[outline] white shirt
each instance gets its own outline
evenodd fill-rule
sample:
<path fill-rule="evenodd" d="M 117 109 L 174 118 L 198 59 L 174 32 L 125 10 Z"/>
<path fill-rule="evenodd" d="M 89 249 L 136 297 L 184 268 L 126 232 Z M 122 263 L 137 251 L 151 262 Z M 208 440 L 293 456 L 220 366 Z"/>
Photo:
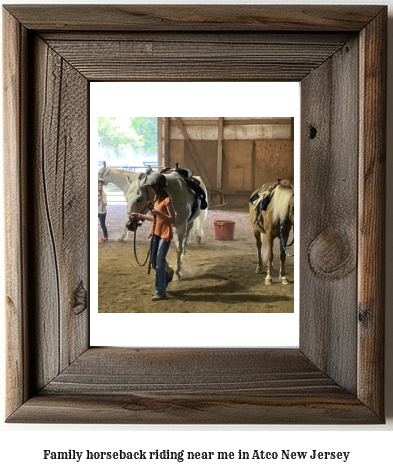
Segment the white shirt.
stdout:
<path fill-rule="evenodd" d="M 101 195 L 101 199 L 98 199 L 98 213 L 101 214 L 105 214 L 107 211 L 107 207 L 106 209 L 107 203 L 107 198 L 106 194 L 102 189 Z"/>

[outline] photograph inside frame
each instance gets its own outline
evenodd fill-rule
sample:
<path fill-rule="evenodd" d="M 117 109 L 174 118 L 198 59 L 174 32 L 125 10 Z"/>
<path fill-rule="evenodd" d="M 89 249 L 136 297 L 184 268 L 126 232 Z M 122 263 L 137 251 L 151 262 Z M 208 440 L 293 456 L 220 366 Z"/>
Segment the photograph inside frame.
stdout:
<path fill-rule="evenodd" d="M 98 177 L 98 313 L 294 313 L 295 259 L 294 241 L 295 215 L 294 117 L 98 117 L 97 157 Z"/>

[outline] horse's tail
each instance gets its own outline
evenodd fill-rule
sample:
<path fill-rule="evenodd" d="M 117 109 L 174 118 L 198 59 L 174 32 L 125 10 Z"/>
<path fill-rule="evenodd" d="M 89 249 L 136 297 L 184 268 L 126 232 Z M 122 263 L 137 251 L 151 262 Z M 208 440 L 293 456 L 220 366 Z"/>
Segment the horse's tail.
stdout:
<path fill-rule="evenodd" d="M 205 210 L 201 210 L 199 216 L 195 219 L 193 223 L 192 232 L 195 236 L 197 243 L 201 243 L 202 237 L 204 236 L 204 232 L 203 228 L 205 221 L 207 217 L 207 209 L 203 209 Z"/>
<path fill-rule="evenodd" d="M 279 220 L 284 221 L 288 216 L 288 211 L 289 201 L 293 195 L 293 189 L 286 186 L 278 186 L 275 191 L 272 199 L 273 209 L 273 221 L 276 222 Z"/>
<path fill-rule="evenodd" d="M 207 217 L 207 212 L 208 208 L 201 210 L 199 216 L 194 220 L 192 232 L 195 236 L 196 240 L 198 244 L 201 243 L 202 237 L 204 236 L 204 232 L 203 227 Z M 199 185 L 203 190 L 205 194 L 205 197 L 206 203 L 208 206 L 208 194 L 206 186 L 200 176 L 196 176 L 195 178 L 199 181 Z"/>

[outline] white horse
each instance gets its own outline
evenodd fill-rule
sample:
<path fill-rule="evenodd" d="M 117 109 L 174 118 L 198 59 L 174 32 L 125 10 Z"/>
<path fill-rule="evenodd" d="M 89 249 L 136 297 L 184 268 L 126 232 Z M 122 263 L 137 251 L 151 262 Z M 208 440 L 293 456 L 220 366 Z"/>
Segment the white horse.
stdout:
<path fill-rule="evenodd" d="M 201 210 L 200 208 L 201 202 L 189 188 L 181 175 L 178 172 L 174 171 L 165 175 L 168 184 L 165 190 L 171 197 L 176 214 L 176 218 L 173 227 L 173 232 L 177 255 L 176 269 L 174 275 L 174 280 L 179 280 L 181 276 L 181 261 L 186 249 L 187 238 L 191 229 L 196 236 L 197 243 L 200 243 L 203 235 L 203 225 L 207 216 L 207 209 Z M 155 193 L 154 189 L 150 186 L 142 186 L 146 183 L 147 177 L 131 182 L 127 192 L 127 213 L 147 213 L 147 202 L 154 201 Z M 200 177 L 196 177 L 205 193 L 207 202 L 207 189 Z"/>
<path fill-rule="evenodd" d="M 98 179 L 103 180 L 104 187 L 109 184 L 113 184 L 119 188 L 123 193 L 126 200 L 127 191 L 129 187 L 130 183 L 138 179 L 141 173 L 131 171 L 123 169 L 112 168 L 106 166 L 106 162 L 104 162 L 104 166 L 101 167 L 98 172 Z M 118 239 L 118 241 L 124 241 L 128 234 L 128 229 L 124 226 L 121 236 Z M 148 174 L 153 171 L 151 167 L 146 168 L 146 173 Z M 125 218 L 125 223 L 129 222 L 128 221 L 128 213 Z"/>

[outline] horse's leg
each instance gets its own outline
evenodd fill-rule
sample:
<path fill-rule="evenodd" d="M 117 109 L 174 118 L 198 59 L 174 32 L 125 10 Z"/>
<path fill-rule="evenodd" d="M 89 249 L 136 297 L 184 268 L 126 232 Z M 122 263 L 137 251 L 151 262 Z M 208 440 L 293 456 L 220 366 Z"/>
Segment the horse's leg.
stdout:
<path fill-rule="evenodd" d="M 189 223 L 188 222 L 187 228 L 185 232 L 184 244 L 183 245 L 183 250 L 181 258 L 183 258 L 183 256 L 185 256 L 187 249 L 189 238 L 190 233 L 193 228 L 193 222 Z"/>
<path fill-rule="evenodd" d="M 166 272 L 173 277 L 174 273 L 174 271 L 172 267 L 170 266 L 168 261 L 166 261 L 165 266 Z"/>
<path fill-rule="evenodd" d="M 269 235 L 268 234 L 266 239 L 267 245 L 267 272 L 265 280 L 265 284 L 267 285 L 271 285 L 272 283 L 272 276 L 271 276 L 273 260 L 274 255 L 273 254 L 273 243 L 274 239 Z"/>
<path fill-rule="evenodd" d="M 256 240 L 257 251 L 258 259 L 258 265 L 257 265 L 255 273 L 259 274 L 263 273 L 263 266 L 261 253 L 262 243 L 261 238 L 261 234 L 258 230 L 254 230 L 254 236 Z"/>
<path fill-rule="evenodd" d="M 205 221 L 207 217 L 207 209 L 201 210 L 201 211 L 199 215 L 194 222 L 193 229 L 193 234 L 195 234 L 195 238 L 197 243 L 200 244 L 204 235 L 203 226 Z"/>
<path fill-rule="evenodd" d="M 124 226 L 121 236 L 118 239 L 118 241 L 123 241 L 124 243 L 125 237 L 126 239 L 128 233 L 128 229 Z M 125 223 L 127 223 L 129 219 L 128 220 L 128 216 Z"/>
<path fill-rule="evenodd" d="M 183 252 L 185 236 L 187 228 L 187 224 L 186 222 L 173 228 L 173 231 L 176 248 L 177 258 L 176 264 L 176 268 L 174 274 L 174 280 L 178 282 L 181 278 L 181 260 Z"/>
<path fill-rule="evenodd" d="M 280 238 L 280 269 L 279 278 L 282 284 L 286 285 L 290 284 L 289 281 L 286 276 L 285 269 L 285 264 L 286 256 L 284 248 Z M 284 244 L 286 246 L 288 240 L 288 236 L 283 236 Z"/>

